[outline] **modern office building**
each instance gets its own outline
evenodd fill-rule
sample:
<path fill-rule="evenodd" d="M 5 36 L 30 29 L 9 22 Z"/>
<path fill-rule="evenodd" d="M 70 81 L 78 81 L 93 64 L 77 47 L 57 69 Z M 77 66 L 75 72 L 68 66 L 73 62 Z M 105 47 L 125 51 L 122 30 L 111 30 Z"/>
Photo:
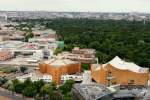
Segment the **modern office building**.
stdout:
<path fill-rule="evenodd" d="M 134 85 L 142 86 L 146 86 L 148 81 L 148 68 L 143 68 L 131 62 L 126 62 L 121 59 L 117 56 L 116 57 L 107 63 L 106 64 L 98 65 L 100 64 L 95 64 L 91 65 L 91 71 L 93 80 L 94 80 L 98 83 L 108 85 L 113 85 L 118 84 L 128 86 L 126 85 L 136 86 Z"/>

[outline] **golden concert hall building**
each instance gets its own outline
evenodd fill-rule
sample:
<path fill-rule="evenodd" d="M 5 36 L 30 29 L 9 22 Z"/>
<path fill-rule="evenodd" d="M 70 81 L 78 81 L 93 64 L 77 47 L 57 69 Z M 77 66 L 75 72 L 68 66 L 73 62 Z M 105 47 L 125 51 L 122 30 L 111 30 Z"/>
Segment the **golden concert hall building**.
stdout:
<path fill-rule="evenodd" d="M 149 74 L 148 68 L 143 68 L 131 62 L 128 62 L 124 61 L 117 56 L 116 57 L 107 63 L 105 64 L 100 65 L 98 64 L 92 64 L 91 67 L 91 72 L 93 80 L 94 80 L 98 83 L 104 84 L 107 85 L 114 85 L 118 84 L 126 86 L 127 85 L 131 85 L 146 86 L 148 82 L 149 77 L 148 73 Z"/>

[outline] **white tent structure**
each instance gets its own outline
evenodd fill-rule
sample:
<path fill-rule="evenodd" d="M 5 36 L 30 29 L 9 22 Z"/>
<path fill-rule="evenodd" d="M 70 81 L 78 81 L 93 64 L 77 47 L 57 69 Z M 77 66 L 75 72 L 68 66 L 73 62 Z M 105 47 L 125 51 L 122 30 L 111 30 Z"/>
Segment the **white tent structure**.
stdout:
<path fill-rule="evenodd" d="M 106 64 L 109 64 L 118 69 L 123 70 L 127 70 L 138 73 L 147 73 L 148 72 L 148 68 L 143 68 L 139 66 L 132 62 L 127 62 L 121 59 L 117 56 L 109 62 Z"/>

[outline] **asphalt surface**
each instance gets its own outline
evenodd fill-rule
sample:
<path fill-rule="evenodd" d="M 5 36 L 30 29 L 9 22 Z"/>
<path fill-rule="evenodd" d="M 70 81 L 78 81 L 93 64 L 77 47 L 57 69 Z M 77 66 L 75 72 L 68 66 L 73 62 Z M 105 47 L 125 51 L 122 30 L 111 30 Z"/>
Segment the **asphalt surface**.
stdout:
<path fill-rule="evenodd" d="M 0 89 L 0 96 L 2 96 L 10 99 L 11 100 L 26 100 L 21 97 L 16 95 L 17 94 L 12 94 L 10 91 L 10 93 L 7 91 L 1 88 Z"/>

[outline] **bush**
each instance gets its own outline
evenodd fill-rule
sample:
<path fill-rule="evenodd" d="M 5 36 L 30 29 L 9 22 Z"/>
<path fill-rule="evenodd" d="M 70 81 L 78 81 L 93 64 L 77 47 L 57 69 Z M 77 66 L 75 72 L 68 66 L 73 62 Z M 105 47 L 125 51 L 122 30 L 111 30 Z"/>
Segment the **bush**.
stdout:
<path fill-rule="evenodd" d="M 29 32 L 31 33 L 27 33 L 25 37 L 25 42 L 28 42 L 30 38 L 32 38 L 34 36 L 33 33 Z"/>
<path fill-rule="evenodd" d="M 25 88 L 24 89 L 22 92 L 23 95 L 29 97 L 35 97 L 37 93 L 37 89 L 34 85 L 30 85 L 32 86 L 29 86 Z"/>
<path fill-rule="evenodd" d="M 65 95 L 67 94 L 70 93 L 74 83 L 75 83 L 74 80 L 68 80 L 61 86 L 60 87 L 61 92 L 64 96 Z"/>
<path fill-rule="evenodd" d="M 41 92 L 40 91 L 43 85 L 44 87 L 45 83 L 43 80 L 39 80 L 39 81 L 34 82 L 34 84 L 37 88 L 37 92 Z"/>
<path fill-rule="evenodd" d="M 3 88 L 7 89 L 11 91 L 13 91 L 13 85 L 12 80 L 11 82 L 10 80 L 6 82 L 3 86 Z"/>
<path fill-rule="evenodd" d="M 89 70 L 90 68 L 90 64 L 81 64 L 83 70 Z"/>
<path fill-rule="evenodd" d="M 1 86 L 7 82 L 9 80 L 7 78 L 3 77 L 1 77 L 0 80 L 0 86 Z"/>
<path fill-rule="evenodd" d="M 22 93 L 22 90 L 24 90 L 24 84 L 23 83 L 19 83 L 15 85 L 14 88 L 15 92 L 18 93 Z"/>
<path fill-rule="evenodd" d="M 3 72 L 8 74 L 11 73 L 15 73 L 19 70 L 16 68 L 7 68 L 3 70 Z"/>
<path fill-rule="evenodd" d="M 20 69 L 21 72 L 24 73 L 28 70 L 28 67 L 24 66 L 21 66 Z"/>
<path fill-rule="evenodd" d="M 60 53 L 62 53 L 63 49 L 61 48 L 56 48 L 55 52 L 53 53 L 56 55 Z"/>

